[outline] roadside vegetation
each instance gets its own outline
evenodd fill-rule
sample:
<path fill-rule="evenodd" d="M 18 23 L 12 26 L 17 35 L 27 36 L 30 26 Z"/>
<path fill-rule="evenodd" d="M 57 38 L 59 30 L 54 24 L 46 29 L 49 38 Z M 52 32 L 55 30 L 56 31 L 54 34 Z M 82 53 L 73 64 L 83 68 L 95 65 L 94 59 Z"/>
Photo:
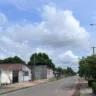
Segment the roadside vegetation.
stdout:
<path fill-rule="evenodd" d="M 45 53 L 35 53 L 33 54 L 32 54 L 28 63 L 28 66 L 33 67 L 34 65 L 37 66 L 41 65 L 45 65 L 49 68 L 53 69 L 53 71 L 59 73 L 59 74 L 62 79 L 63 75 L 65 78 L 67 76 L 71 76 L 76 75 L 76 71 L 75 73 L 72 68 L 68 67 L 66 68 L 68 69 L 66 69 L 59 67 L 57 69 L 51 58 Z M 17 56 L 13 57 L 9 57 L 2 60 L 0 60 L 0 64 L 4 64 L 7 63 L 5 64 L 13 63 L 11 64 L 18 63 L 24 63 L 26 62 L 19 57 Z"/>
<path fill-rule="evenodd" d="M 85 57 L 87 58 L 83 57 L 82 58 L 81 60 L 80 58 L 79 65 L 79 71 L 78 72 L 80 77 L 84 77 L 86 81 L 87 79 L 88 83 L 88 86 L 91 87 L 92 87 L 93 93 L 96 94 L 96 55 L 95 54 L 93 55 Z M 94 82 L 94 83 L 93 84 L 93 82 Z"/>
<path fill-rule="evenodd" d="M 54 75 L 55 77 L 50 79 L 49 81 L 54 81 L 57 79 L 56 76 L 56 72 L 58 74 L 58 79 L 62 79 L 69 76 L 73 76 L 76 75 L 76 71 L 75 73 L 72 68 L 68 67 L 65 69 L 60 67 L 56 67 L 51 58 L 45 53 L 35 53 L 33 54 L 32 54 L 29 61 L 27 65 L 30 67 L 42 65 L 45 65 L 49 68 L 53 69 L 54 73 Z M 20 57 L 16 56 L 14 57 L 9 57 L 2 60 L 0 60 L 0 64 L 6 64 L 4 63 L 8 64 L 13 63 L 11 64 L 19 63 L 17 64 L 22 63 L 26 64 L 25 61 L 23 61 Z"/>
<path fill-rule="evenodd" d="M 58 80 L 63 79 L 67 77 L 74 76 L 76 75 L 76 71 L 75 73 L 72 69 L 73 68 L 67 67 L 67 69 L 64 69 L 60 67 L 56 68 L 55 67 L 55 71 L 59 74 Z M 49 81 L 52 81 L 50 82 L 55 81 L 57 80 L 56 76 L 54 77 L 49 79 Z M 55 74 L 54 73 L 54 75 L 55 75 Z"/>

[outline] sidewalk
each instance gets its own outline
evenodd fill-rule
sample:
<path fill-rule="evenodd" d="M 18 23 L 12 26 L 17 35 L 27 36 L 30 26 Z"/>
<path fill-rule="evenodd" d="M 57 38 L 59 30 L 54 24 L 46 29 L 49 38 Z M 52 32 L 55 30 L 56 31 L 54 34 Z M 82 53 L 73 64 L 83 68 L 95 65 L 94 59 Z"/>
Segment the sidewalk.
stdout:
<path fill-rule="evenodd" d="M 48 79 L 43 79 L 45 80 L 37 80 L 33 82 L 29 81 L 31 82 L 24 82 L 12 84 L 7 85 L 3 85 L 0 89 L 0 95 L 3 94 L 7 93 L 18 90 L 23 89 L 34 86 L 48 82 Z"/>
<path fill-rule="evenodd" d="M 80 77 L 80 96 L 94 96 L 94 94 L 92 92 L 92 88 L 88 87 L 88 82 L 86 81 L 82 78 L 82 80 Z"/>

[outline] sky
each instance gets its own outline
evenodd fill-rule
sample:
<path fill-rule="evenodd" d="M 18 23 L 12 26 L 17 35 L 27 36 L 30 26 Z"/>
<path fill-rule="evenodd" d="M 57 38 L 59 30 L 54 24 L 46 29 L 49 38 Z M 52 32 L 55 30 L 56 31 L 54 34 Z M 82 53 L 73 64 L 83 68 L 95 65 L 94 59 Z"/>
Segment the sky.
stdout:
<path fill-rule="evenodd" d="M 54 63 L 57 67 L 59 66 L 63 68 L 67 68 L 68 66 L 72 68 L 76 71 L 78 70 L 78 63 L 79 59 L 83 56 L 91 55 L 92 51 L 91 47 L 96 45 L 96 38 L 95 40 L 96 32 L 96 26 L 90 26 L 91 23 L 96 24 L 96 8 L 95 3 L 96 5 L 96 0 L 0 0 L 0 59 L 3 59 L 9 57 L 18 56 L 28 63 L 29 60 L 31 55 L 36 52 L 38 53 L 40 52 L 44 52 L 48 54 L 53 61 Z"/>

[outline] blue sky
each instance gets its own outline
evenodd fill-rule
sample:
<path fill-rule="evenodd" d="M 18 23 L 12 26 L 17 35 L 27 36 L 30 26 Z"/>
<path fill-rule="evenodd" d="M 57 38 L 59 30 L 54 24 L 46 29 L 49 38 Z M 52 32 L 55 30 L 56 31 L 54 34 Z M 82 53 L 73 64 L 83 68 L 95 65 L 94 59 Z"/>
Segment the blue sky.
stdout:
<path fill-rule="evenodd" d="M 30 5 L 28 5 L 27 6 L 27 2 L 25 6 L 23 4 L 24 1 L 26 1 L 28 0 L 22 0 L 20 1 L 22 2 L 18 2 L 21 0 L 18 0 L 17 1 L 17 5 L 18 3 L 17 7 L 14 3 L 16 2 L 16 0 L 15 0 L 12 2 L 11 2 L 12 0 L 9 0 L 9 2 L 6 0 L 5 3 L 1 1 L 0 6 L 0 11 L 6 14 L 7 15 L 9 20 L 14 21 L 18 21 L 24 19 L 31 20 L 32 22 L 36 22 L 37 20 L 37 22 L 41 19 L 40 16 L 39 9 L 43 8 L 41 7 L 47 4 L 52 5 L 52 4 L 56 5 L 56 7 L 66 10 L 70 10 L 74 12 L 73 13 L 77 20 L 78 18 L 83 26 L 84 24 L 86 27 L 88 23 L 92 22 L 92 21 L 95 17 L 96 13 L 95 11 L 96 7 L 95 5 L 96 1 L 94 0 L 90 0 L 92 1 L 85 0 L 82 2 L 79 0 L 61 0 L 59 3 L 59 0 L 54 0 L 50 2 L 50 0 L 46 1 L 48 0 L 43 1 L 45 0 L 34 1 L 36 2 L 29 0 L 28 1 L 29 1 Z M 18 8 L 19 5 L 20 7 L 20 4 L 22 8 Z"/>
<path fill-rule="evenodd" d="M 2 0 L 4 1 L 0 1 L 0 35 L 1 33 L 0 39 L 0 51 L 1 53 L 0 58 L 2 59 L 7 57 L 12 56 L 18 55 L 19 56 L 27 62 L 28 62 L 30 57 L 32 53 L 39 52 L 46 52 L 53 60 L 53 62 L 57 65 L 55 66 L 60 66 L 66 68 L 67 66 L 71 66 L 74 70 L 78 70 L 78 58 L 88 55 L 92 54 L 92 51 L 90 47 L 96 44 L 95 42 L 95 38 L 96 32 L 95 34 L 96 27 L 94 26 L 90 26 L 91 23 L 96 23 L 96 8 L 95 3 L 96 5 L 96 0 L 83 0 L 85 1 L 77 0 L 34 0 L 36 1 L 30 0 Z"/>

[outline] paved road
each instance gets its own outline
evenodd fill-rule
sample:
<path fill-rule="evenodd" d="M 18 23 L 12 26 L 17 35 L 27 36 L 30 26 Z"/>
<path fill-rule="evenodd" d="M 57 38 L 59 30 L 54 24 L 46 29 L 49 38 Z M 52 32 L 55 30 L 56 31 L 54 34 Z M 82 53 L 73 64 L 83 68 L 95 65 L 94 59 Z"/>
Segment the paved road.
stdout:
<path fill-rule="evenodd" d="M 17 91 L 4 95 L 1 96 L 72 96 L 70 94 L 72 93 L 72 89 L 74 88 L 76 81 L 77 83 L 78 77 L 76 76 L 72 77 L 70 77 L 63 80 L 59 80 L 54 82 L 51 82 L 43 84 L 29 88 L 18 91 Z"/>

